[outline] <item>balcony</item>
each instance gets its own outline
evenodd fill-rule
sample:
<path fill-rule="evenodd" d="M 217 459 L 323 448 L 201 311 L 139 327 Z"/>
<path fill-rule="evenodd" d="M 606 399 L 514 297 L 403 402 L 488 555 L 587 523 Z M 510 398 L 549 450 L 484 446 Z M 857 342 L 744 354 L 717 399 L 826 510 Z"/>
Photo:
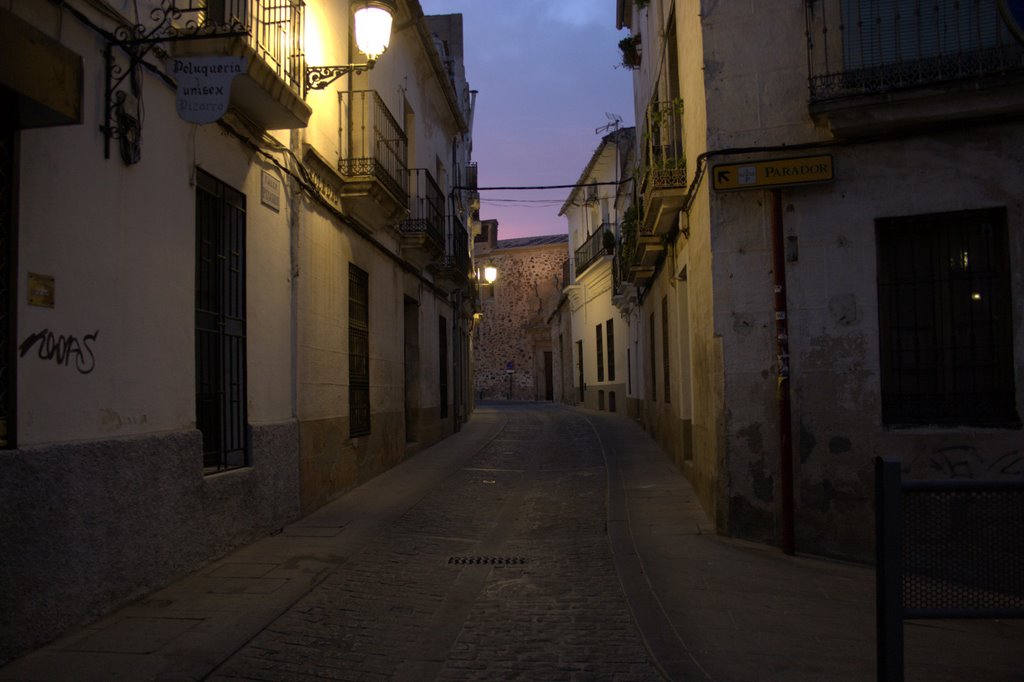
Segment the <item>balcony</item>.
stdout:
<path fill-rule="evenodd" d="M 408 259 L 422 267 L 441 258 L 445 252 L 444 229 L 444 195 L 427 169 L 411 169 L 409 173 L 409 191 L 410 197 L 409 216 L 399 224 L 402 252 Z"/>
<path fill-rule="evenodd" d="M 445 242 L 445 250 L 443 258 L 435 267 L 436 276 L 439 284 L 449 292 L 465 287 L 470 280 L 471 262 L 469 253 L 470 245 L 468 232 L 461 218 L 457 215 L 451 214 L 446 217 Z"/>
<path fill-rule="evenodd" d="M 1024 46 L 1016 41 L 1000 15 L 997 0 L 927 3 L 867 0 L 814 0 L 806 4 L 810 108 L 812 115 L 839 136 L 858 136 L 902 128 L 1024 113 Z"/>
<path fill-rule="evenodd" d="M 369 225 L 378 226 L 381 220 L 391 225 L 406 219 L 409 214 L 409 172 L 405 165 L 407 154 L 407 137 L 375 90 L 339 92 L 341 115 L 341 135 L 339 172 L 343 180 L 342 194 L 351 211 Z"/>
<path fill-rule="evenodd" d="M 610 223 L 604 223 L 579 247 L 574 251 L 575 275 L 578 279 L 582 274 L 603 256 L 612 254 L 614 242 L 614 225 Z"/>
<path fill-rule="evenodd" d="M 615 289 L 613 294 L 618 295 L 625 293 L 625 283 L 643 287 L 650 282 L 654 275 L 658 261 L 665 249 L 660 236 L 648 234 L 638 234 L 635 228 L 630 226 L 634 224 L 635 209 L 631 208 L 624 217 L 622 235 L 616 251 Z"/>
<path fill-rule="evenodd" d="M 686 165 L 683 138 L 683 107 L 681 99 L 667 102 L 654 101 L 648 106 L 641 143 L 642 147 L 641 193 L 643 197 L 644 211 L 640 225 L 640 232 L 648 234 L 665 235 L 676 225 L 678 213 L 684 205 L 686 194 Z"/>
<path fill-rule="evenodd" d="M 301 99 L 304 76 L 304 3 L 300 0 L 174 0 L 174 27 L 184 38 L 172 42 L 174 56 L 181 57 L 211 55 L 245 57 L 248 65 L 246 73 L 234 79 L 231 88 L 230 105 L 264 130 L 304 128 L 313 110 Z M 217 27 L 242 30 L 248 35 L 196 40 L 186 39 L 192 35 L 202 35 Z"/>

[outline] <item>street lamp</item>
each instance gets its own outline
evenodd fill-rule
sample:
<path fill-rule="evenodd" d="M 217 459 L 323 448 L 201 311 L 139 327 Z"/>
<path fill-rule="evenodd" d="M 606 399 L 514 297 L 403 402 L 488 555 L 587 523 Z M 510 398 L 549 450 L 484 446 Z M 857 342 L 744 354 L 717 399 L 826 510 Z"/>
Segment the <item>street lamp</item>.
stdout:
<path fill-rule="evenodd" d="M 488 265 L 483 268 L 483 278 L 487 284 L 492 284 L 496 281 L 497 277 L 497 269 L 492 265 Z"/>
<path fill-rule="evenodd" d="M 306 66 L 304 82 L 306 91 L 322 89 L 341 77 L 351 73 L 359 74 L 373 68 L 376 59 L 382 55 L 389 45 L 393 19 L 397 11 L 394 0 L 357 0 L 354 15 L 355 38 L 358 49 L 368 56 L 366 63 L 326 66 Z"/>

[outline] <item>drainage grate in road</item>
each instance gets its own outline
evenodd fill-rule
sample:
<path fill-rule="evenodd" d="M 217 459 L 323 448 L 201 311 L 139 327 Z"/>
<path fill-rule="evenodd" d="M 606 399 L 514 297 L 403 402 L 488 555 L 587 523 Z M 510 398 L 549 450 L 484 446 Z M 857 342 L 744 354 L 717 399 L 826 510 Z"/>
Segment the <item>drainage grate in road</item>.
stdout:
<path fill-rule="evenodd" d="M 467 557 L 449 557 L 448 562 L 449 565 L 494 565 L 500 566 L 513 565 L 523 565 L 529 562 L 526 557 L 499 557 L 477 556 L 469 556 Z"/>

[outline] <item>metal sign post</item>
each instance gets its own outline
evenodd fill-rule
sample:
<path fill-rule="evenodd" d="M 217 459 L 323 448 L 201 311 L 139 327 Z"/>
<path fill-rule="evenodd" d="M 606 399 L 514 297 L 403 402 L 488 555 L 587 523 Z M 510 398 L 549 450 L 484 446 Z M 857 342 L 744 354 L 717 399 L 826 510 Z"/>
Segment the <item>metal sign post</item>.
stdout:
<path fill-rule="evenodd" d="M 773 286 L 776 344 L 779 480 L 780 547 L 787 554 L 795 554 L 795 537 L 791 391 L 790 380 L 791 373 L 788 331 L 788 309 L 786 285 L 786 263 L 781 188 L 786 187 L 830 182 L 834 179 L 833 156 L 827 154 L 716 165 L 712 169 L 711 180 L 714 190 L 722 192 L 759 189 L 767 191 L 771 204 L 771 221 Z"/>

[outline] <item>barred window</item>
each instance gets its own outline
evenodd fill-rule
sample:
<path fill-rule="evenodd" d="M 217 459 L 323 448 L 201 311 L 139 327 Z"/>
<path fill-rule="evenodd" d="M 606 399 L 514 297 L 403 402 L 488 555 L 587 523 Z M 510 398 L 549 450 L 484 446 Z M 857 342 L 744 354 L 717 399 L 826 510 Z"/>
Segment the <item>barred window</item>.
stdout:
<path fill-rule="evenodd" d="M 448 415 L 449 394 L 448 383 L 448 332 L 447 321 L 444 316 L 438 316 L 438 349 L 439 353 L 438 358 L 440 414 L 441 419 L 446 419 Z"/>
<path fill-rule="evenodd" d="M 929 425 L 1000 427 L 1020 426 L 1015 400 L 1010 281 L 1006 208 L 995 208 L 903 217 L 876 219 L 882 406 L 883 422 L 892 426 Z"/>
<path fill-rule="evenodd" d="M 607 369 L 608 381 L 615 381 L 615 361 L 614 338 L 614 330 L 613 319 L 609 319 L 606 323 L 606 333 Z"/>
<path fill-rule="evenodd" d="M 349 438 L 370 434 L 370 407 L 369 332 L 368 274 L 351 263 L 349 269 Z"/>
<path fill-rule="evenodd" d="M 843 0 L 842 7 L 844 46 L 844 62 L 847 69 L 863 68 L 908 63 L 968 53 L 997 47 L 1006 39 L 999 34 L 1002 23 L 995 0 L 979 2 L 945 2 L 923 3 L 918 0 Z"/>
<path fill-rule="evenodd" d="M 656 388 L 657 378 L 656 355 L 655 320 L 654 312 L 650 313 L 648 322 L 649 330 L 648 338 L 649 342 L 649 356 L 651 376 L 650 377 L 650 399 L 652 402 L 657 400 L 657 392 Z"/>
<path fill-rule="evenodd" d="M 668 305 L 668 297 L 664 296 L 661 303 L 662 340 L 664 395 L 664 402 L 671 403 L 671 393 L 670 386 L 671 382 L 670 361 L 669 330 Z"/>
<path fill-rule="evenodd" d="M 198 169 L 196 176 L 195 330 L 196 412 L 197 427 L 202 434 L 204 471 L 210 473 L 248 465 L 247 377 L 246 266 L 246 195 Z"/>

